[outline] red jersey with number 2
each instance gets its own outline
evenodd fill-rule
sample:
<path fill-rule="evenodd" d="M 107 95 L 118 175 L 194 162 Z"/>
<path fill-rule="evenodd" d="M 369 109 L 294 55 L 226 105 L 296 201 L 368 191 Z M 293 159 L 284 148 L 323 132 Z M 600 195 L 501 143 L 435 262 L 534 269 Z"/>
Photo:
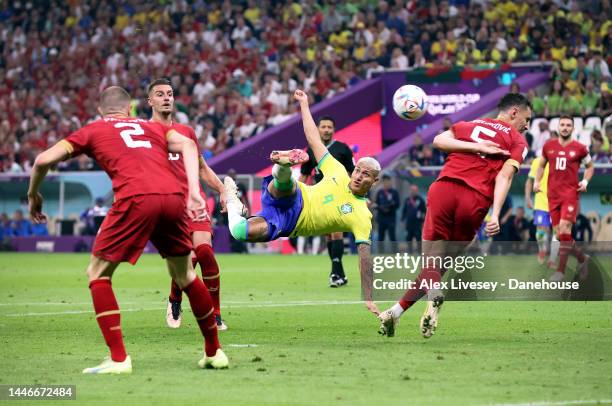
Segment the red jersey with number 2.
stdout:
<path fill-rule="evenodd" d="M 95 159 L 100 166 L 110 176 L 116 201 L 134 195 L 156 194 L 182 194 L 182 186 L 177 180 L 175 173 L 168 160 L 168 149 L 166 137 L 167 127 L 162 124 L 139 119 L 127 118 L 105 118 L 92 122 L 73 133 L 61 141 L 71 155 L 75 156 L 83 153 Z"/>
<path fill-rule="evenodd" d="M 580 167 L 582 162 L 588 163 L 590 157 L 587 147 L 583 144 L 573 139 L 566 147 L 561 145 L 558 139 L 550 139 L 543 145 L 542 156 L 549 161 L 548 192 L 548 198 L 553 201 L 564 200 L 573 201 L 578 198 L 578 176 Z"/>
<path fill-rule="evenodd" d="M 454 124 L 451 128 L 456 139 L 463 141 L 478 143 L 485 141 L 491 141 L 495 143 L 501 148 L 510 152 L 510 157 L 504 156 L 483 156 L 473 153 L 453 152 L 448 155 L 438 180 L 447 178 L 459 180 L 488 198 L 493 199 L 495 179 L 505 162 L 509 162 L 518 169 L 522 163 L 528 151 L 527 143 L 522 135 L 507 123 L 496 119 L 484 118 L 468 122 L 463 121 Z"/>

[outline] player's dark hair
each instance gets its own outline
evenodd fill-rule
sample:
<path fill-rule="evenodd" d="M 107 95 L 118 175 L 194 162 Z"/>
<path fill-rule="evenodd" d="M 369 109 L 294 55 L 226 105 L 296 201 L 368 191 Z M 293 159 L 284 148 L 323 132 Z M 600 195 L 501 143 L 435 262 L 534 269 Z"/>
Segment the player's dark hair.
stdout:
<path fill-rule="evenodd" d="M 148 85 L 147 90 L 147 94 L 150 94 L 151 92 L 156 86 L 161 85 L 165 85 L 172 86 L 170 80 L 169 80 L 165 78 L 160 78 L 156 79 Z"/>
<path fill-rule="evenodd" d="M 319 126 L 322 121 L 331 121 L 335 129 L 335 120 L 330 116 L 323 116 L 319 118 L 317 122 L 317 126 Z"/>
<path fill-rule="evenodd" d="M 565 114 L 561 115 L 560 115 L 559 119 L 559 123 L 562 119 L 566 119 L 571 121 L 573 126 L 574 124 L 574 120 L 572 116 Z"/>
<path fill-rule="evenodd" d="M 497 107 L 501 111 L 506 111 L 513 107 L 518 107 L 522 109 L 528 108 L 532 109 L 532 105 L 530 101 L 529 101 L 527 97 L 520 93 L 508 93 L 500 99 Z"/>
<path fill-rule="evenodd" d="M 106 114 L 122 110 L 125 106 L 130 104 L 131 98 L 129 94 L 126 90 L 121 87 L 117 86 L 110 86 L 102 91 L 100 95 L 99 104 L 100 109 Z"/>

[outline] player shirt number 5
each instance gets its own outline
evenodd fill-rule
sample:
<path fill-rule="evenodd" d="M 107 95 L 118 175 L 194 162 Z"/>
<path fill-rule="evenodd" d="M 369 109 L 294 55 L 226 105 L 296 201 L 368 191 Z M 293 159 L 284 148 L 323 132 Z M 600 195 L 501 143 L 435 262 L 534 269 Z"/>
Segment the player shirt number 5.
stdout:
<path fill-rule="evenodd" d="M 583 144 L 573 139 L 567 146 L 562 146 L 557 139 L 551 139 L 544 144 L 542 154 L 548 161 L 549 166 L 548 189 L 548 199 L 556 201 L 561 200 L 568 200 L 573 201 L 578 199 L 578 180 L 579 170 L 582 163 L 588 164 L 591 160 L 587 147 Z"/>

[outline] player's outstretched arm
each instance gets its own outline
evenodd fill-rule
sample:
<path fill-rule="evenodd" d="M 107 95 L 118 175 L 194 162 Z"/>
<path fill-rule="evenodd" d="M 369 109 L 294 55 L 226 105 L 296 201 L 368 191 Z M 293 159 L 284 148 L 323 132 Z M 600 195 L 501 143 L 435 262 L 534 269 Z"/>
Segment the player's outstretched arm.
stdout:
<path fill-rule="evenodd" d="M 373 272 L 371 254 L 371 248 L 369 244 L 363 243 L 359 243 L 358 248 L 359 262 L 361 281 L 362 294 L 367 307 L 369 311 L 376 315 L 380 313 L 379 309 L 372 300 L 372 294 Z"/>
<path fill-rule="evenodd" d="M 505 163 L 497 176 L 495 181 L 493 205 L 491 219 L 487 223 L 485 229 L 487 235 L 492 236 L 497 234 L 500 232 L 499 217 L 504 201 L 505 201 L 512 182 L 513 177 L 516 171 L 515 167 L 509 163 Z"/>
<path fill-rule="evenodd" d="M 187 177 L 188 183 L 189 194 L 187 202 L 187 211 L 191 218 L 200 219 L 206 216 L 206 211 L 205 202 L 200 193 L 198 173 L 199 171 L 199 159 L 197 146 L 190 138 L 186 137 L 174 130 L 169 130 L 166 136 L 168 144 L 168 151 L 176 153 L 181 153 L 183 157 L 183 161 Z"/>
<path fill-rule="evenodd" d="M 219 200 L 222 208 L 222 212 L 226 212 L 226 196 L 225 189 L 223 184 L 220 180 L 217 175 L 207 164 L 203 158 L 200 158 L 200 177 L 204 182 L 208 186 L 214 190 L 219 194 Z"/>
<path fill-rule="evenodd" d="M 589 156 L 589 160 L 585 165 L 586 167 L 583 179 L 579 182 L 578 192 L 586 192 L 588 184 L 592 178 L 594 174 L 594 170 L 595 170 L 593 162 L 591 161 Z"/>
<path fill-rule="evenodd" d="M 313 151 L 316 161 L 319 162 L 328 151 L 327 149 L 321 140 L 316 124 L 311 114 L 306 93 L 298 89 L 294 93 L 294 98 L 299 102 L 305 135 L 309 146 Z"/>
<path fill-rule="evenodd" d="M 65 141 L 61 141 L 43 152 L 36 157 L 30 178 L 29 188 L 27 194 L 28 198 L 30 215 L 34 223 L 42 223 L 46 222 L 47 217 L 42 211 L 43 197 L 38 191 L 50 167 L 68 158 L 70 154 L 64 145 L 62 145 Z"/>
<path fill-rule="evenodd" d="M 477 153 L 487 155 L 498 155 L 509 156 L 510 152 L 506 150 L 499 148 L 499 145 L 491 141 L 483 140 L 480 142 L 470 142 L 456 139 L 452 130 L 447 130 L 436 136 L 433 141 L 433 146 L 442 151 L 448 153 L 456 152 L 473 153 Z"/>
<path fill-rule="evenodd" d="M 544 173 L 545 167 L 548 162 L 547 158 L 542 154 L 536 174 L 535 180 L 533 184 L 533 191 L 537 193 L 541 191 L 541 181 Z"/>

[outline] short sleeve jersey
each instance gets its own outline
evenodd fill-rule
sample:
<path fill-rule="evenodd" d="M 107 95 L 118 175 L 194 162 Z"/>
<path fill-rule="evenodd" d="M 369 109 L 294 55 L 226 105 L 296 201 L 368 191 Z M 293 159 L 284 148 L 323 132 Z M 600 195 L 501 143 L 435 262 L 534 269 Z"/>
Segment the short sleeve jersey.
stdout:
<path fill-rule="evenodd" d="M 548 160 L 549 172 L 547 196 L 549 200 L 574 200 L 578 198 L 578 176 L 581 163 L 588 163 L 591 159 L 586 146 L 578 141 L 572 140 L 567 146 L 562 146 L 557 139 L 550 139 L 543 145 L 542 156 Z"/>
<path fill-rule="evenodd" d="M 493 199 L 495 179 L 505 163 L 508 162 L 518 170 L 528 152 L 527 143 L 521 134 L 505 122 L 494 119 L 485 118 L 467 122 L 459 122 L 450 127 L 456 139 L 463 141 L 478 143 L 485 141 L 491 141 L 499 145 L 499 147 L 510 152 L 510 157 L 502 156 L 483 156 L 478 154 L 459 152 L 452 152 L 448 156 L 438 179 L 450 178 L 459 180 L 489 198 Z"/>
<path fill-rule="evenodd" d="M 349 188 L 350 178 L 344 166 L 328 153 L 319 161 L 318 168 L 324 175 L 322 181 L 310 187 L 300 182 L 297 184 L 301 189 L 303 200 L 303 207 L 294 231 L 291 236 L 302 236 L 319 235 L 343 231 L 354 233 L 357 243 L 370 243 L 370 236 L 372 225 L 372 215 L 367 206 L 366 198 L 354 195 Z"/>
<path fill-rule="evenodd" d="M 344 166 L 347 173 L 350 174 L 353 172 L 355 166 L 354 163 L 353 153 L 348 145 L 342 142 L 334 140 L 326 147 L 333 158 L 334 158 Z M 313 152 L 311 148 L 307 148 L 307 152 L 309 156 L 309 161 L 301 165 L 300 173 L 303 175 L 310 176 L 313 170 L 315 170 L 314 183 L 320 182 L 323 178 L 323 174 L 319 169 Z"/>
<path fill-rule="evenodd" d="M 95 121 L 74 132 L 60 142 L 71 156 L 85 154 L 95 159 L 100 166 L 111 178 L 113 191 L 117 200 L 136 195 L 153 194 L 167 194 L 182 193 L 182 189 L 168 160 L 168 150 L 166 137 L 167 127 L 159 123 L 125 117 L 127 118 L 106 118 Z"/>

